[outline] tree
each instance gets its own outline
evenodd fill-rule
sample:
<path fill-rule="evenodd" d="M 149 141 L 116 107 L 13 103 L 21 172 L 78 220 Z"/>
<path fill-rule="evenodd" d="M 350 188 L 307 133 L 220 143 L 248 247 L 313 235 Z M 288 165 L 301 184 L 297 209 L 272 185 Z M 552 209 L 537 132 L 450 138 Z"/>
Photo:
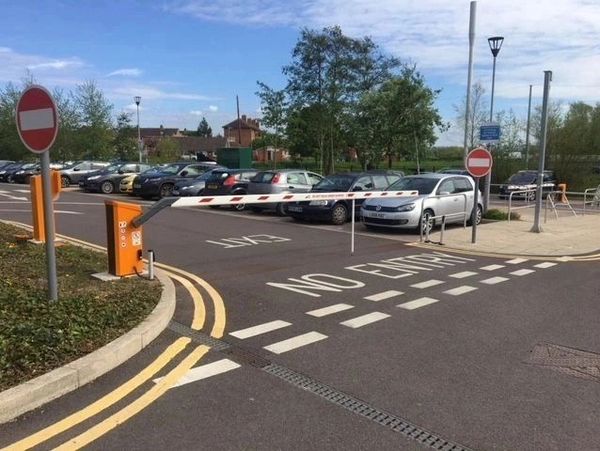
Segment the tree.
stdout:
<path fill-rule="evenodd" d="M 72 97 L 79 119 L 78 145 L 87 158 L 114 158 L 113 144 L 112 106 L 106 99 L 103 93 L 96 85 L 94 81 L 89 81 L 77 86 L 76 90 Z"/>
<path fill-rule="evenodd" d="M 52 159 L 59 161 L 70 161 L 78 159 L 82 157 L 78 144 L 79 122 L 80 122 L 78 113 L 70 95 L 66 94 L 60 89 L 53 90 L 53 97 L 57 106 L 58 113 L 60 120 L 58 134 L 52 148 Z"/>
<path fill-rule="evenodd" d="M 197 130 L 197 136 L 205 137 L 209 138 L 212 137 L 212 130 L 207 121 L 205 117 L 202 117 L 202 119 L 199 124 Z"/>
<path fill-rule="evenodd" d="M 117 159 L 124 161 L 134 161 L 139 159 L 139 154 L 136 131 L 135 127 L 131 125 L 131 113 L 125 112 L 121 112 L 117 118 L 116 126 L 114 130 L 114 141 L 113 139 L 114 152 Z"/>
<path fill-rule="evenodd" d="M 156 147 L 157 153 L 157 163 L 164 163 L 172 161 L 177 160 L 181 157 L 181 150 L 178 143 L 171 137 L 161 138 Z"/>
<path fill-rule="evenodd" d="M 21 142 L 16 128 L 15 115 L 16 106 L 22 91 L 22 90 L 12 83 L 8 83 L 3 90 L 0 91 L 0 151 L 3 159 L 22 160 L 31 156 L 31 153 L 25 148 Z"/>
<path fill-rule="evenodd" d="M 489 121 L 489 109 L 484 98 L 485 89 L 479 80 L 472 85 L 471 92 L 471 101 L 470 112 L 467 124 L 467 144 L 470 150 L 479 144 L 479 127 Z M 457 114 L 455 122 L 458 128 L 464 131 L 465 125 L 466 103 L 466 95 L 460 105 L 452 105 Z"/>
<path fill-rule="evenodd" d="M 274 90 L 262 82 L 257 82 L 259 89 L 256 93 L 261 100 L 262 124 L 273 132 L 271 132 L 274 139 L 273 145 L 276 153 L 283 140 L 286 121 L 286 117 L 287 105 L 285 91 L 281 90 L 278 91 Z M 276 154 L 273 160 L 273 168 L 276 168 L 277 159 Z"/>

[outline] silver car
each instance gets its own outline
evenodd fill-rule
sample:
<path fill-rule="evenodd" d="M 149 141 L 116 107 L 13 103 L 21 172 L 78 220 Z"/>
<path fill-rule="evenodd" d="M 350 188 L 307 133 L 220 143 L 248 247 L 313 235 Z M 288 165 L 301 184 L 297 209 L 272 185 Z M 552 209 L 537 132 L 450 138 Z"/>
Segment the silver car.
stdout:
<path fill-rule="evenodd" d="M 411 197 L 381 198 L 368 199 L 362 204 L 361 211 L 362 221 L 367 228 L 379 227 L 402 228 L 413 228 L 418 230 L 420 225 L 431 228 L 436 224 L 441 224 L 441 219 L 433 220 L 434 217 L 446 216 L 446 223 L 462 223 L 465 217 L 464 212 L 466 211 L 469 219 L 473 208 L 474 184 L 472 178 L 466 176 L 434 173 L 423 174 L 405 177 L 388 187 L 386 191 L 418 191 L 419 195 Z M 482 204 L 478 202 L 476 220 L 479 225 L 482 217 Z"/>

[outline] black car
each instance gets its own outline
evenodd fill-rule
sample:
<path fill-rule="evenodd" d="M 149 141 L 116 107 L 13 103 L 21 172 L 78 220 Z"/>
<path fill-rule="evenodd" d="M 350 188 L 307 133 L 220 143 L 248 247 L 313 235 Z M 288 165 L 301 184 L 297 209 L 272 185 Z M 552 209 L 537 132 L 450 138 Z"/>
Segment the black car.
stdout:
<path fill-rule="evenodd" d="M 521 170 L 511 176 L 500 188 L 499 194 L 501 199 L 505 199 L 509 197 L 512 192 L 523 191 L 529 190 L 523 193 L 513 194 L 513 198 L 518 197 L 531 201 L 535 200 L 536 194 L 535 190 L 538 184 L 537 180 L 538 170 Z M 546 193 L 555 190 L 557 181 L 556 176 L 552 170 L 544 171 L 542 186 L 543 193 Z"/>
<path fill-rule="evenodd" d="M 216 163 L 204 162 L 196 163 L 198 162 L 186 162 L 174 163 L 166 165 L 157 172 L 153 171 L 141 174 L 134 179 L 133 186 L 133 194 L 146 199 L 157 197 L 161 198 L 171 196 L 175 185 L 185 179 L 192 179 L 215 167 Z"/>
<path fill-rule="evenodd" d="M 216 168 L 212 169 L 197 177 L 191 180 L 187 179 L 177 182 L 172 192 L 173 196 L 199 196 L 203 195 L 204 187 L 205 189 L 206 182 L 210 177 L 213 171 L 216 170 L 227 169 L 221 165 Z"/>
<path fill-rule="evenodd" d="M 149 170 L 152 166 L 147 164 L 135 163 L 126 163 L 120 164 L 112 165 L 103 170 L 97 172 L 87 176 L 80 182 L 80 186 L 86 191 L 91 192 L 101 192 L 105 194 L 110 194 L 117 191 L 121 180 L 128 175 L 140 173 Z"/>
<path fill-rule="evenodd" d="M 40 174 L 41 170 L 41 167 L 39 163 L 30 163 L 22 166 L 16 171 L 14 171 L 11 177 L 11 183 L 20 183 L 22 184 L 29 183 L 31 176 Z"/>
<path fill-rule="evenodd" d="M 207 181 L 203 192 L 203 196 L 233 195 L 245 195 L 248 191 L 248 185 L 253 177 L 257 174 L 258 170 L 248 169 L 219 169 L 213 171 Z M 246 204 L 239 204 L 231 205 L 231 209 L 240 211 L 245 209 Z"/>
<path fill-rule="evenodd" d="M 402 178 L 404 174 L 398 171 L 369 171 L 365 172 L 351 172 L 334 174 L 326 177 L 313 188 L 310 192 L 340 192 L 363 191 L 375 191 L 384 190 L 391 184 Z M 318 200 L 289 203 L 286 209 L 287 214 L 298 220 L 322 220 L 338 225 L 345 223 L 350 218 L 352 201 L 343 199 L 341 200 Z M 362 199 L 355 199 L 355 216 L 359 216 Z"/>
<path fill-rule="evenodd" d="M 8 160 L 0 160 L 0 169 L 2 169 L 11 164 L 15 163 L 14 161 Z"/>
<path fill-rule="evenodd" d="M 0 169 L 0 182 L 4 182 L 13 183 L 13 177 L 15 172 L 19 171 L 22 167 L 28 163 L 21 162 L 17 162 L 6 166 Z"/>

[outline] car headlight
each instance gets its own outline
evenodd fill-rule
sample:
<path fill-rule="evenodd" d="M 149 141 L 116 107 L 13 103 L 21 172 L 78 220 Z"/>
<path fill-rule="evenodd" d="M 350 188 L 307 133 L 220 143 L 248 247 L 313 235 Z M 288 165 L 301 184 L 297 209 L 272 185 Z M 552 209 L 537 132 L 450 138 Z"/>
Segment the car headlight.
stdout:
<path fill-rule="evenodd" d="M 2 171 L 0 171 L 0 174 L 5 174 L 6 172 L 6 170 Z"/>
<path fill-rule="evenodd" d="M 406 212 L 414 210 L 416 206 L 415 203 L 410 203 L 408 204 L 402 205 L 397 207 L 395 210 L 397 212 Z"/>
<path fill-rule="evenodd" d="M 95 176 L 91 176 L 86 179 L 88 180 L 95 180 L 100 178 L 102 176 L 97 175 Z"/>
<path fill-rule="evenodd" d="M 324 206 L 328 205 L 329 200 L 313 200 L 309 202 L 310 207 L 311 206 Z"/>
<path fill-rule="evenodd" d="M 16 172 L 16 175 L 19 175 L 24 173 L 24 171 L 20 171 Z"/>

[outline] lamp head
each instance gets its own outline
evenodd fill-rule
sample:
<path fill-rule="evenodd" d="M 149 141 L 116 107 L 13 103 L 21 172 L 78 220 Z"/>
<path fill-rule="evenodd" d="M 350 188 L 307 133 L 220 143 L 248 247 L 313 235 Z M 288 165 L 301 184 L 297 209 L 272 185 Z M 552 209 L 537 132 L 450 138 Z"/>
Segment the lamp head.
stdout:
<path fill-rule="evenodd" d="M 137 105 L 139 106 L 141 99 L 141 97 L 140 96 L 136 96 L 135 95 L 134 100 L 136 104 Z"/>
<path fill-rule="evenodd" d="M 495 58 L 498 54 L 502 46 L 504 39 L 504 37 L 500 36 L 496 36 L 488 38 L 488 42 L 492 53 Z"/>

